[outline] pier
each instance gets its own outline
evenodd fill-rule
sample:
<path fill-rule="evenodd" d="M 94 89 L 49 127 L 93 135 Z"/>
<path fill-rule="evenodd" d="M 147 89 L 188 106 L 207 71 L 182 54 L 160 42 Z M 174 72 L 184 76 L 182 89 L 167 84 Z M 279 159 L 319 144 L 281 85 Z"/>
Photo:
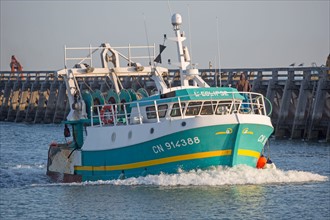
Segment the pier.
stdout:
<path fill-rule="evenodd" d="M 272 106 L 267 108 L 270 113 L 273 125 L 275 129 L 274 134 L 275 138 L 283 138 L 313 140 L 321 140 L 330 141 L 330 69 L 326 67 L 291 67 L 287 68 L 251 68 L 221 69 L 221 75 L 218 69 L 200 69 L 201 76 L 209 85 L 214 87 L 225 86 L 235 86 L 241 73 L 246 73 L 252 86 L 252 91 L 263 94 L 269 101 Z M 20 72 L 0 71 L 0 121 L 35 123 L 61 123 L 66 117 L 69 111 L 69 106 L 66 94 L 66 88 L 63 79 L 57 75 L 56 71 L 26 71 Z M 88 90 L 105 96 L 109 90 L 113 88 L 112 83 L 109 77 L 97 77 L 95 78 L 86 78 L 82 81 L 78 81 L 81 90 Z M 131 77 L 119 77 L 124 88 L 130 88 L 136 91 L 140 88 L 146 89 L 151 95 L 155 88 L 153 83 L 148 76 L 133 76 Z M 173 69 L 167 74 L 163 74 L 163 78 L 168 85 L 176 85 L 180 83 L 177 71 Z"/>

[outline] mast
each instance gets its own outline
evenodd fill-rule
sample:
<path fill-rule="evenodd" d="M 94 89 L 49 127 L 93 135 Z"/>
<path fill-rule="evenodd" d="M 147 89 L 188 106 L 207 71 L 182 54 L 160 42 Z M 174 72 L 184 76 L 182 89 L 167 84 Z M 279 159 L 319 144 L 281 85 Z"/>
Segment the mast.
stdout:
<path fill-rule="evenodd" d="M 177 42 L 177 51 L 178 55 L 180 72 L 181 86 L 189 86 L 189 85 L 188 81 L 185 76 L 186 74 L 186 69 L 190 62 L 186 62 L 184 54 L 183 41 L 187 39 L 185 38 L 183 32 L 182 34 L 180 30 L 180 26 L 182 23 L 182 19 L 181 15 L 177 14 L 174 14 L 172 17 L 172 22 L 173 28 L 175 32 L 175 36 L 177 36 L 173 40 Z"/>
<path fill-rule="evenodd" d="M 184 33 L 180 31 L 180 26 L 182 23 L 182 19 L 181 15 L 176 13 L 177 14 L 173 14 L 171 21 L 172 21 L 173 28 L 175 33 L 175 37 L 174 38 L 170 38 L 170 40 L 175 41 L 177 44 L 178 62 L 179 60 L 178 68 L 179 66 L 180 72 L 181 86 L 184 87 L 189 87 L 189 80 L 193 80 L 193 84 L 196 86 L 203 87 L 209 87 L 209 86 L 199 75 L 198 69 L 194 68 L 195 67 L 191 68 L 187 69 L 187 68 L 191 63 L 191 61 L 188 49 L 186 46 L 183 46 L 183 41 L 187 39 L 184 35 Z"/>

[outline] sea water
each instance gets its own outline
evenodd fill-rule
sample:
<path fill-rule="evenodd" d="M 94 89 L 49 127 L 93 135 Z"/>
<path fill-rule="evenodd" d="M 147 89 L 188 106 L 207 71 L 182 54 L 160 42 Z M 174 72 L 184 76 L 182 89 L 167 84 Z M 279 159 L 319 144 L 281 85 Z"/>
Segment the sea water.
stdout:
<path fill-rule="evenodd" d="M 46 175 L 46 170 L 48 145 L 53 141 L 64 142 L 63 125 L 34 125 L 0 122 L 1 129 L 0 138 L 0 219 L 330 219 L 330 143 L 296 141 L 288 140 L 270 140 L 270 156 L 277 166 L 277 170 L 259 170 L 245 166 L 227 167 L 212 167 L 207 170 L 195 170 L 188 172 L 181 171 L 177 174 L 170 175 L 165 174 L 119 180 L 61 184 L 51 182 Z"/>

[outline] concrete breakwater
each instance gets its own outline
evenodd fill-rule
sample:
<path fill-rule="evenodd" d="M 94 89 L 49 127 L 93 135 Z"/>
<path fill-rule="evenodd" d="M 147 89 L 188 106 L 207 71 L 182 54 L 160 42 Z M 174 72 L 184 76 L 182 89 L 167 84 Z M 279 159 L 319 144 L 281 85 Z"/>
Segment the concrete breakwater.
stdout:
<path fill-rule="evenodd" d="M 277 138 L 308 139 L 306 140 L 318 139 L 330 141 L 330 70 L 326 67 L 297 67 L 295 68 L 277 68 L 221 69 L 221 75 L 218 69 L 200 69 L 202 78 L 211 86 L 235 86 L 238 79 L 241 73 L 246 73 L 252 86 L 252 91 L 263 94 L 270 102 L 272 106 L 267 108 L 271 113 L 271 117 L 275 130 L 273 135 Z M 64 120 L 69 111 L 69 105 L 66 94 L 66 88 L 62 77 L 56 75 L 56 71 L 28 71 L 12 73 L 8 71 L 0 71 L 0 121 L 36 123 L 59 123 Z M 109 77 L 93 77 L 78 81 L 81 90 L 88 90 L 92 92 L 97 92 L 105 95 L 112 87 L 112 83 Z M 140 88 L 146 89 L 150 95 L 156 87 L 149 77 L 143 76 L 133 77 L 121 77 L 121 81 L 124 88 L 130 88 L 136 91 Z M 170 70 L 168 74 L 162 76 L 168 85 L 174 86 L 180 83 L 179 76 L 177 70 Z"/>

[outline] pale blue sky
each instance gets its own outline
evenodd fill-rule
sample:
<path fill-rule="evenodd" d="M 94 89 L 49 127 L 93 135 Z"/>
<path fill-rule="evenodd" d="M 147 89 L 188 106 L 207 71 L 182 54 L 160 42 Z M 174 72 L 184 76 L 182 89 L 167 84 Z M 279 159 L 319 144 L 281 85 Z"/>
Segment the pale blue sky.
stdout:
<path fill-rule="evenodd" d="M 329 19 L 330 0 L 318 1 L 169 1 L 172 13 L 177 12 L 183 16 L 183 24 L 182 28 L 189 38 L 188 5 L 190 13 L 190 30 L 193 61 L 198 64 L 198 68 L 207 68 L 209 60 L 213 63 L 218 62 L 218 50 L 217 23 L 219 28 L 220 63 L 222 68 L 241 67 L 286 67 L 294 62 L 298 64 L 303 63 L 309 67 L 313 61 L 318 65 L 324 64 L 330 51 L 330 29 Z M 1 60 L 0 71 L 9 70 L 10 57 L 15 54 L 25 70 L 58 70 L 64 68 L 64 45 L 71 46 L 98 46 L 105 41 L 114 46 L 125 46 L 129 43 L 136 45 L 147 45 L 147 40 L 144 26 L 144 19 L 147 27 L 149 43 L 163 44 L 163 33 L 173 37 L 171 21 L 171 15 L 167 1 L 16 1 L 1 1 Z M 164 53 L 163 60 L 175 59 L 173 43 L 167 42 L 168 47 Z M 190 47 L 189 39 L 184 44 Z"/>

